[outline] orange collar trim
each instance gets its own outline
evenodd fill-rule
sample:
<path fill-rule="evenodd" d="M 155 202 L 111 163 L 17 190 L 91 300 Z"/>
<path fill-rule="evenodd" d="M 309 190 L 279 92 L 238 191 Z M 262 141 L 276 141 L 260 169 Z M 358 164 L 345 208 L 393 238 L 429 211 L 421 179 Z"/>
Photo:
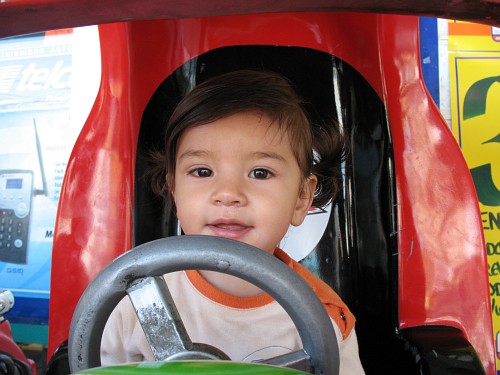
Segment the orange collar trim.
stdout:
<path fill-rule="evenodd" d="M 231 308 L 244 309 L 249 309 L 261 307 L 275 301 L 270 295 L 264 293 L 256 296 L 244 297 L 235 296 L 224 292 L 209 283 L 201 274 L 201 273 L 195 270 L 186 270 L 185 272 L 190 282 L 202 295 L 215 302 Z"/>

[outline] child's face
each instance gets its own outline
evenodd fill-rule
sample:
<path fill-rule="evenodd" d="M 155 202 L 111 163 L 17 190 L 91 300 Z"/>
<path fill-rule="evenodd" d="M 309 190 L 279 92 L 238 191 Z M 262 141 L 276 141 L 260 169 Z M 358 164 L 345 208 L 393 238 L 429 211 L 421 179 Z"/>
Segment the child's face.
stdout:
<path fill-rule="evenodd" d="M 205 125 L 198 126 L 185 130 L 179 140 L 176 159 L 175 180 L 172 192 L 177 210 L 177 215 L 184 232 L 191 235 L 196 234 L 225 237 L 241 241 L 271 253 L 287 231 L 289 225 L 300 225 L 310 207 L 317 181 L 314 175 L 304 181 L 286 133 L 281 132 L 276 124 L 270 125 L 269 117 L 251 113 L 239 113 Z"/>

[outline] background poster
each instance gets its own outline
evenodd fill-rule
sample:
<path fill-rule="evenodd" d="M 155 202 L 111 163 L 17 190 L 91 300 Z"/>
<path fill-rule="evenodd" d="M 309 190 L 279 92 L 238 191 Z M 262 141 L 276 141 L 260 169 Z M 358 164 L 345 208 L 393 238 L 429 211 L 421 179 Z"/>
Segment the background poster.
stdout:
<path fill-rule="evenodd" d="M 15 304 L 8 316 L 16 335 L 16 326 L 28 325 L 28 341 L 44 343 L 44 338 L 37 337 L 34 327 L 47 326 L 50 288 L 52 241 L 58 202 L 67 162 L 74 144 L 92 104 L 99 81 L 100 70 L 92 69 L 92 57 L 87 56 L 87 65 L 75 75 L 81 64 L 74 47 L 92 39 L 95 48 L 98 42 L 79 30 L 69 29 L 0 40 L 0 288 L 12 290 L 15 297 Z M 89 99 L 81 100 L 83 95 Z M 15 337 L 19 342 L 24 339 Z"/>
<path fill-rule="evenodd" d="M 490 26 L 451 21 L 448 23 L 449 37 L 450 95 L 452 111 L 452 129 L 462 149 L 472 175 L 477 190 L 487 250 L 494 334 L 497 351 L 497 368 L 500 368 L 500 203 L 500 58 L 500 43 L 498 29 Z"/>

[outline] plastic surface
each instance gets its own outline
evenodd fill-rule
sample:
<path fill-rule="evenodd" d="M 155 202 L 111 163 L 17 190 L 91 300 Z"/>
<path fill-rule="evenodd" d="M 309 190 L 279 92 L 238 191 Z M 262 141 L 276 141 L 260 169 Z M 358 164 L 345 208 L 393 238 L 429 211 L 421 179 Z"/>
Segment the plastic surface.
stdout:
<path fill-rule="evenodd" d="M 399 252 L 399 328 L 441 323 L 461 329 L 481 357 L 488 374 L 494 374 L 494 360 L 486 262 L 481 224 L 474 187 L 467 168 L 456 142 L 424 88 L 419 68 L 417 18 L 408 17 L 324 13 L 320 14 L 278 14 L 115 24 L 101 27 L 103 77 L 101 89 L 93 109 L 72 154 L 61 196 L 54 243 L 54 252 L 49 353 L 67 338 L 70 318 L 79 295 L 98 271 L 113 258 L 131 247 L 133 172 L 138 131 L 145 106 L 157 86 L 175 69 L 191 58 L 218 47 L 239 44 L 297 45 L 325 51 L 341 58 L 359 71 L 372 86 L 386 105 L 394 147 L 398 213 L 397 231 Z"/>
<path fill-rule="evenodd" d="M 359 0 L 347 2 L 340 0 L 277 0 L 269 2 L 237 2 L 229 0 L 205 1 L 201 0 L 186 2 L 157 0 L 149 1 L 146 7 L 143 2 L 135 0 L 104 0 L 97 2 L 90 8 L 85 1 L 75 0 L 54 0 L 48 1 L 26 0 L 10 0 L 0 4 L 0 11 L 3 21 L 0 25 L 0 37 L 9 36 L 13 33 L 20 34 L 42 31 L 53 28 L 62 28 L 123 21 L 128 20 L 161 19 L 220 16 L 224 15 L 311 11 L 316 12 L 336 11 L 392 13 L 403 14 L 419 14 L 438 17 L 490 23 L 500 23 L 500 9 L 494 1 L 483 0 L 469 1 L 444 1 L 424 0 L 416 1 Z"/>
<path fill-rule="evenodd" d="M 176 271 L 190 269 L 208 270 L 225 273 L 242 278 L 259 287 L 273 297 L 287 312 L 296 326 L 302 342 L 303 350 L 298 350 L 309 356 L 315 374 L 338 374 L 339 364 L 339 355 L 336 335 L 325 308 L 309 286 L 294 272 L 281 262 L 264 252 L 243 243 L 221 238 L 202 236 L 182 236 L 161 239 L 137 247 L 118 258 L 101 272 L 88 287 L 79 302 L 72 321 L 69 339 L 69 349 L 70 367 L 73 372 L 100 365 L 100 343 L 105 324 L 111 312 L 121 299 L 126 296 L 126 291 L 134 280 L 147 276 L 157 276 Z M 173 316 L 175 321 L 176 314 L 164 312 L 164 316 Z M 167 320 L 163 318 L 154 320 Z"/>
<path fill-rule="evenodd" d="M 37 371 L 36 363 L 31 359 L 27 358 L 23 351 L 21 349 L 13 340 L 10 324 L 7 320 L 0 320 L 0 367 L 10 374 L 7 362 L 11 363 L 14 368 L 13 373 L 18 372 L 22 375 L 36 375 Z"/>
<path fill-rule="evenodd" d="M 86 370 L 78 372 L 78 374 L 110 375 L 114 374 L 127 375 L 164 375 L 162 374 L 175 375 L 200 374 L 207 375 L 231 374 L 236 375 L 288 375 L 297 374 L 295 375 L 307 374 L 301 371 L 255 364 L 247 364 L 232 362 L 212 362 L 146 362 L 139 364 L 134 364 L 123 366 L 116 366 L 96 368 Z"/>
<path fill-rule="evenodd" d="M 397 326 L 394 316 L 397 311 L 397 258 L 393 254 L 397 253 L 396 211 L 392 148 L 386 111 L 380 98 L 363 76 L 347 63 L 328 53 L 303 47 L 260 45 L 239 45 L 219 48 L 202 54 L 182 65 L 166 78 L 155 91 L 143 115 L 138 142 L 138 155 L 146 154 L 152 147 L 162 148 L 163 118 L 169 117 L 177 101 L 194 82 L 200 82 L 222 72 L 245 68 L 276 71 L 286 76 L 295 86 L 306 104 L 306 109 L 313 122 L 331 126 L 331 119 L 336 119 L 350 139 L 350 153 L 346 161 L 337 203 L 328 208 L 311 210 L 301 228 L 294 228 L 284 242 L 286 251 L 291 244 L 307 255 L 301 262 L 339 293 L 357 317 L 356 329 L 364 367 L 368 369 L 374 368 L 379 372 L 411 375 L 412 360 L 405 356 L 405 343 L 394 334 Z M 178 224 L 174 212 L 164 208 L 148 187 L 148 182 L 143 178 L 149 167 L 139 156 L 136 164 L 134 195 L 134 237 L 136 245 L 160 238 L 177 234 Z M 395 359 L 381 363 L 379 359 L 387 354 L 388 347 Z"/>
<path fill-rule="evenodd" d="M 419 68 L 417 19 L 413 17 L 334 13 L 280 13 L 110 24 L 100 27 L 103 59 L 101 88 L 93 109 L 73 151 L 62 190 L 54 238 L 49 343 L 49 356 L 68 336 L 70 319 L 79 296 L 93 277 L 116 256 L 131 248 L 133 235 L 132 218 L 136 147 L 142 115 L 151 96 L 165 78 L 188 60 L 219 47 L 238 45 L 261 45 L 300 46 L 331 53 L 352 66 L 367 80 L 386 106 L 394 148 L 397 195 L 397 237 L 399 253 L 399 308 L 396 325 L 401 329 L 422 325 L 441 324 L 459 328 L 478 353 L 488 374 L 494 374 L 494 358 L 485 251 L 477 199 L 469 172 L 458 147 L 444 121 L 425 90 Z M 76 2 L 38 2 L 36 9 L 43 12 L 24 12 L 34 4 L 27 1 L 7 1 L 0 5 L 4 35 L 37 30 L 41 25 L 72 26 L 97 21 L 96 14 L 74 11 Z M 108 2 L 100 2 L 94 10 L 108 7 L 114 14 L 127 8 L 122 1 L 118 7 Z M 484 19 L 498 16 L 497 5 L 490 14 L 471 2 Z M 190 3 L 191 13 L 198 8 Z M 31 20 L 33 14 L 40 22 Z M 459 9 L 455 3 L 450 9 Z"/>

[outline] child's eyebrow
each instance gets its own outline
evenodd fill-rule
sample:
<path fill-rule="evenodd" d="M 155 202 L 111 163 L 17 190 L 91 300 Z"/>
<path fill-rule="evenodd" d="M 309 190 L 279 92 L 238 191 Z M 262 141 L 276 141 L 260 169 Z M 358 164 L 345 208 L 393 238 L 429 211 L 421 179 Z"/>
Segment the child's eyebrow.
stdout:
<path fill-rule="evenodd" d="M 258 151 L 251 153 L 251 155 L 250 156 L 256 159 L 273 159 L 285 163 L 287 162 L 286 158 L 281 155 L 281 154 L 270 151 Z"/>
<path fill-rule="evenodd" d="M 262 159 L 269 159 L 276 160 L 280 162 L 287 163 L 287 159 L 278 153 L 271 151 L 255 151 L 248 154 L 246 158 L 255 160 Z M 178 156 L 177 161 L 181 161 L 188 158 L 214 158 L 214 153 L 210 151 L 206 150 L 202 150 L 188 149 Z"/>
<path fill-rule="evenodd" d="M 197 150 L 189 149 L 184 152 L 178 156 L 177 160 L 179 161 L 183 159 L 193 157 L 197 157 L 204 158 L 213 156 L 213 153 L 209 151 L 205 150 Z"/>

